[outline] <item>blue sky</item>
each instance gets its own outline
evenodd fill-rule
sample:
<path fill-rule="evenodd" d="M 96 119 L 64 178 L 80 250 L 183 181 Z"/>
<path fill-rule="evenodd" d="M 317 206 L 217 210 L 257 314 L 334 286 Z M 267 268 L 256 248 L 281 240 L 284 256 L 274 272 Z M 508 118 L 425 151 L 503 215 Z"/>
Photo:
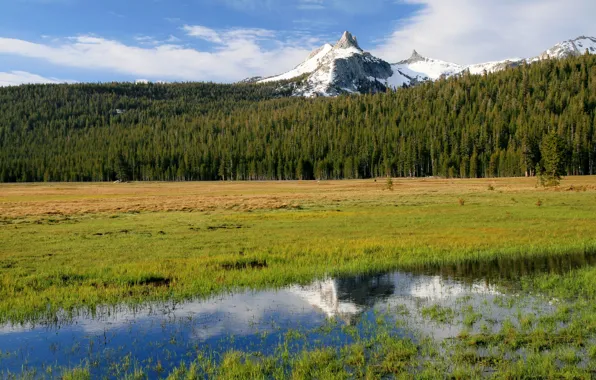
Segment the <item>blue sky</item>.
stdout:
<path fill-rule="evenodd" d="M 593 17 L 596 12 L 596 3 L 592 0 L 422 0 L 33 0 L 0 0 L 0 85 L 35 82 L 70 81 L 132 81 L 140 79 L 172 81 L 195 80 L 229 82 L 255 75 L 272 75 L 290 69 L 302 61 L 310 51 L 326 42 L 334 43 L 345 29 L 356 35 L 363 48 L 391 62 L 406 58 L 413 48 L 425 55 L 462 64 L 536 55 L 557 42 L 583 35 L 596 35 Z"/>

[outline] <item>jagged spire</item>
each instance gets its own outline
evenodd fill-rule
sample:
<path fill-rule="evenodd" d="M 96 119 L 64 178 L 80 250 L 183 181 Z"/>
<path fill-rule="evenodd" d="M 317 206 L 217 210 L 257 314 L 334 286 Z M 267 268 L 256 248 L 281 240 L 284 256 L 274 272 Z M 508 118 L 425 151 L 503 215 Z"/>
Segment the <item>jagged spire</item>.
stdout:
<path fill-rule="evenodd" d="M 412 54 L 410 58 L 410 60 L 420 60 L 425 58 L 419 54 L 416 50 L 413 50 Z"/>
<path fill-rule="evenodd" d="M 340 40 L 337 43 L 334 48 L 339 49 L 345 49 L 353 47 L 357 48 L 358 50 L 362 50 L 359 45 L 356 38 L 349 31 L 345 31 L 342 36 Z"/>

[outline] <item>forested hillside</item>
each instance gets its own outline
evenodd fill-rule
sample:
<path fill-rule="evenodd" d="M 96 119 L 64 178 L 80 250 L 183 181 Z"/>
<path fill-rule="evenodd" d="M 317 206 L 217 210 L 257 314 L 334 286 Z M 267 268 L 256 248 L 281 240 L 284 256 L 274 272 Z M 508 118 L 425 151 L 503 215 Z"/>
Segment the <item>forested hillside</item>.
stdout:
<path fill-rule="evenodd" d="M 384 94 L 309 99 L 284 97 L 277 84 L 258 85 L 176 84 L 137 84 L 34 85 L 0 89 L 0 181 L 104 181 L 118 178 L 134 180 L 222 180 L 363 178 L 388 175 L 405 176 L 485 177 L 534 175 L 541 167 L 540 141 L 553 129 L 563 138 L 568 153 L 565 157 L 568 174 L 596 174 L 596 55 L 563 60 L 549 60 L 484 76 L 466 75 Z"/>

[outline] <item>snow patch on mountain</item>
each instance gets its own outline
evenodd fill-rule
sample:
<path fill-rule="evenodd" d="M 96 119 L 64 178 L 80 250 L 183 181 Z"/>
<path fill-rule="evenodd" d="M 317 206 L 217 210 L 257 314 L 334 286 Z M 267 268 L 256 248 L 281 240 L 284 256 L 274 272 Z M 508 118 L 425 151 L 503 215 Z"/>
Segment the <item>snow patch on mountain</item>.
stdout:
<path fill-rule="evenodd" d="M 469 71 L 470 74 L 477 75 L 481 75 L 485 73 L 492 73 L 504 70 L 510 67 L 515 67 L 523 64 L 524 60 L 519 58 L 514 58 L 501 61 L 496 61 L 477 64 L 466 66 L 463 71 Z"/>
<path fill-rule="evenodd" d="M 302 76 L 302 75 L 311 73 L 319 67 L 322 60 L 333 48 L 333 46 L 329 44 L 326 44 L 312 52 L 306 60 L 302 63 L 292 70 L 288 72 L 281 75 L 264 79 L 260 81 L 262 83 L 279 81 L 293 79 Z"/>

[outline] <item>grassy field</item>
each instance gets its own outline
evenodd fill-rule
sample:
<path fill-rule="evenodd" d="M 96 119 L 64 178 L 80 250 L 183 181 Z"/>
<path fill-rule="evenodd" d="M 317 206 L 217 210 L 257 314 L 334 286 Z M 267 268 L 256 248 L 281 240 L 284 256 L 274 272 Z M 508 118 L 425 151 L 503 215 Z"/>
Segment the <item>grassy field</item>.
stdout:
<path fill-rule="evenodd" d="M 318 182 L 60 184 L 0 184 L 0 322 L 38 321 L 54 317 L 59 310 L 75 311 L 103 304 L 132 303 L 165 299 L 187 299 L 239 288 L 256 288 L 281 286 L 295 282 L 307 282 L 317 276 L 385 270 L 402 266 L 487 259 L 507 255 L 562 254 L 577 252 L 596 252 L 596 177 L 567 177 L 558 189 L 537 188 L 535 179 L 490 179 L 474 180 L 406 179 L 393 181 L 393 190 L 388 190 L 385 179 L 354 181 Z"/>

